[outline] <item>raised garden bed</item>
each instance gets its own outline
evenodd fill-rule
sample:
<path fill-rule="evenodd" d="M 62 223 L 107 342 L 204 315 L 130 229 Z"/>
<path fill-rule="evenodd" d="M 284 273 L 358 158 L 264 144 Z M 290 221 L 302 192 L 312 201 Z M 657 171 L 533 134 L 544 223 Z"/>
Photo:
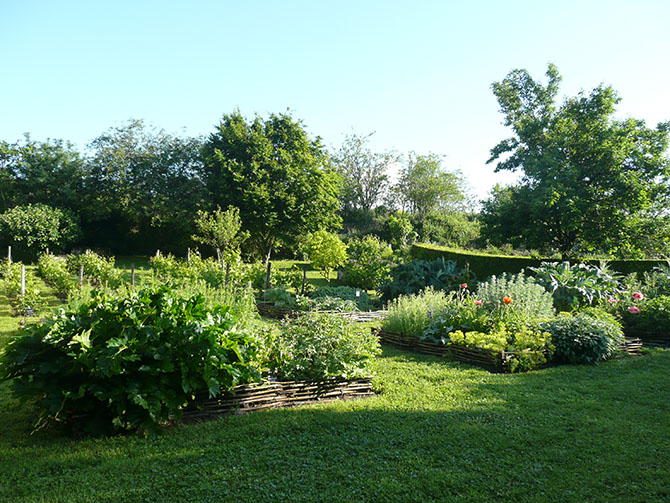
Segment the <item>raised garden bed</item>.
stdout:
<path fill-rule="evenodd" d="M 670 333 L 666 332 L 651 332 L 631 330 L 625 330 L 626 337 L 640 339 L 645 346 L 660 347 L 670 347 Z"/>
<path fill-rule="evenodd" d="M 509 372 L 509 361 L 514 357 L 516 353 L 503 351 L 498 352 L 480 348 L 475 348 L 452 344 L 448 345 L 441 345 L 428 341 L 421 341 L 419 337 L 386 330 L 378 330 L 377 334 L 382 342 L 399 348 L 437 356 L 449 356 L 459 361 L 479 366 L 493 372 Z M 619 349 L 633 355 L 639 355 L 643 342 L 638 338 L 626 338 L 626 342 Z"/>
<path fill-rule="evenodd" d="M 237 386 L 232 391 L 215 398 L 201 397 L 184 410 L 183 418 L 187 421 L 194 421 L 214 418 L 221 415 L 234 413 L 238 414 L 271 408 L 288 407 L 317 402 L 339 399 L 355 399 L 368 397 L 374 395 L 371 378 L 363 378 L 350 381 L 334 379 L 319 381 L 304 381 L 270 382 Z"/>
<path fill-rule="evenodd" d="M 306 311 L 295 310 L 277 307 L 271 303 L 265 302 L 256 302 L 257 309 L 261 316 L 278 319 L 289 318 L 294 318 L 306 313 Z M 382 319 L 387 313 L 387 311 L 353 311 L 349 312 L 345 311 L 318 311 L 322 313 L 336 314 L 353 321 L 362 322 L 372 321 Z"/>

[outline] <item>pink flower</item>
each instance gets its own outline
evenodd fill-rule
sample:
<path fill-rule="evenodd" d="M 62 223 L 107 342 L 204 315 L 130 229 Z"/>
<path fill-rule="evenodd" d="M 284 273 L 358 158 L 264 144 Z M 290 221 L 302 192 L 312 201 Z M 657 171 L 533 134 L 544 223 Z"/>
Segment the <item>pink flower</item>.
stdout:
<path fill-rule="evenodd" d="M 636 306 L 632 306 L 628 307 L 628 312 L 632 314 L 636 314 L 640 313 L 641 310 Z"/>
<path fill-rule="evenodd" d="M 644 299 L 644 295 L 642 293 L 638 292 L 634 292 L 632 295 L 632 298 L 637 301 L 643 300 Z"/>
<path fill-rule="evenodd" d="M 473 305 L 480 306 L 484 303 L 480 300 L 475 300 Z"/>
<path fill-rule="evenodd" d="M 610 304 L 614 304 L 619 302 L 619 299 L 611 297 L 607 299 Z"/>

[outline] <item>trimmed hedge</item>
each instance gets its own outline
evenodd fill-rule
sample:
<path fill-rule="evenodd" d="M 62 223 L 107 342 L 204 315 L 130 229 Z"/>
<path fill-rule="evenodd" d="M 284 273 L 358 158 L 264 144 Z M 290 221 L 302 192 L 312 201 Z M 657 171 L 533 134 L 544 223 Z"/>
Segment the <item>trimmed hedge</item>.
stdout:
<path fill-rule="evenodd" d="M 470 269 L 478 279 L 483 280 L 493 275 L 499 275 L 505 272 L 510 273 L 517 273 L 528 267 L 537 267 L 543 262 L 556 262 L 556 259 L 541 259 L 519 256 L 494 255 L 445 247 L 436 245 L 422 243 L 412 245 L 411 256 L 416 259 L 427 260 L 434 260 L 440 258 L 456 261 L 461 266 L 469 264 Z M 665 260 L 657 260 L 614 260 L 608 261 L 608 266 L 613 270 L 623 274 L 650 272 L 654 267 L 667 264 Z M 594 259 L 583 259 L 578 262 L 597 266 L 601 261 Z"/>

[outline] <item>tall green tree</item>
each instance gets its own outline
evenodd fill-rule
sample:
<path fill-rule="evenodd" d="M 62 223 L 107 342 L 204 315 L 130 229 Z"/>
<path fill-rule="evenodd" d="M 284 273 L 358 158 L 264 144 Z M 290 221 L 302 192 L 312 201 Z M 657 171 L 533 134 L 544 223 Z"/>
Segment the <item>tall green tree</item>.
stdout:
<path fill-rule="evenodd" d="M 589 93 L 582 92 L 558 105 L 556 100 L 561 78 L 556 67 L 550 64 L 547 71 L 547 84 L 536 81 L 524 70 L 513 70 L 503 81 L 493 83 L 492 88 L 513 135 L 492 148 L 489 163 L 497 161 L 496 170 L 521 171 L 521 182 L 515 187 L 497 190 L 483 208 L 483 234 L 493 242 L 501 240 L 540 249 L 555 249 L 566 255 L 586 251 L 605 251 L 617 253 L 634 245 L 629 234 L 631 218 L 654 218 L 661 213 L 663 204 L 667 199 L 670 162 L 667 156 L 669 123 L 661 123 L 654 129 L 646 127 L 644 121 L 632 119 L 618 120 L 614 119 L 615 107 L 621 100 L 611 87 L 600 85 Z"/>
<path fill-rule="evenodd" d="M 210 136 L 204 147 L 206 179 L 213 203 L 223 207 L 232 205 L 240 209 L 244 229 L 250 233 L 250 240 L 256 250 L 268 262 L 274 249 L 283 244 L 293 245 L 299 236 L 321 229 L 334 229 L 341 224 L 336 212 L 339 206 L 339 177 L 333 168 L 319 138 L 310 139 L 301 122 L 292 118 L 289 113 L 270 115 L 266 120 L 257 115 L 249 122 L 238 111 L 224 116 L 220 124 Z"/>

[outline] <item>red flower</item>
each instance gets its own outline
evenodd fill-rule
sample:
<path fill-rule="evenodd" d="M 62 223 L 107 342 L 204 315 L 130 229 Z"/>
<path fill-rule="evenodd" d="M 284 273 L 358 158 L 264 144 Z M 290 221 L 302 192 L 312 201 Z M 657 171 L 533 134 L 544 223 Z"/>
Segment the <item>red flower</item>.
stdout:
<path fill-rule="evenodd" d="M 632 306 L 628 307 L 628 312 L 632 314 L 636 314 L 640 313 L 641 310 L 636 306 Z"/>
<path fill-rule="evenodd" d="M 634 292 L 632 295 L 632 298 L 637 301 L 643 300 L 644 296 L 642 293 L 638 292 Z"/>
<path fill-rule="evenodd" d="M 618 303 L 619 301 L 619 299 L 611 297 L 607 299 L 610 304 Z"/>
<path fill-rule="evenodd" d="M 474 303 L 474 305 L 479 306 L 483 305 L 483 302 L 480 300 L 475 300 Z"/>
<path fill-rule="evenodd" d="M 512 303 L 513 301 L 511 297 L 507 296 L 506 295 L 503 299 L 503 303 L 506 305 L 508 305 Z"/>
<path fill-rule="evenodd" d="M 468 287 L 467 283 L 463 283 L 459 286 L 462 288 L 466 289 Z"/>

